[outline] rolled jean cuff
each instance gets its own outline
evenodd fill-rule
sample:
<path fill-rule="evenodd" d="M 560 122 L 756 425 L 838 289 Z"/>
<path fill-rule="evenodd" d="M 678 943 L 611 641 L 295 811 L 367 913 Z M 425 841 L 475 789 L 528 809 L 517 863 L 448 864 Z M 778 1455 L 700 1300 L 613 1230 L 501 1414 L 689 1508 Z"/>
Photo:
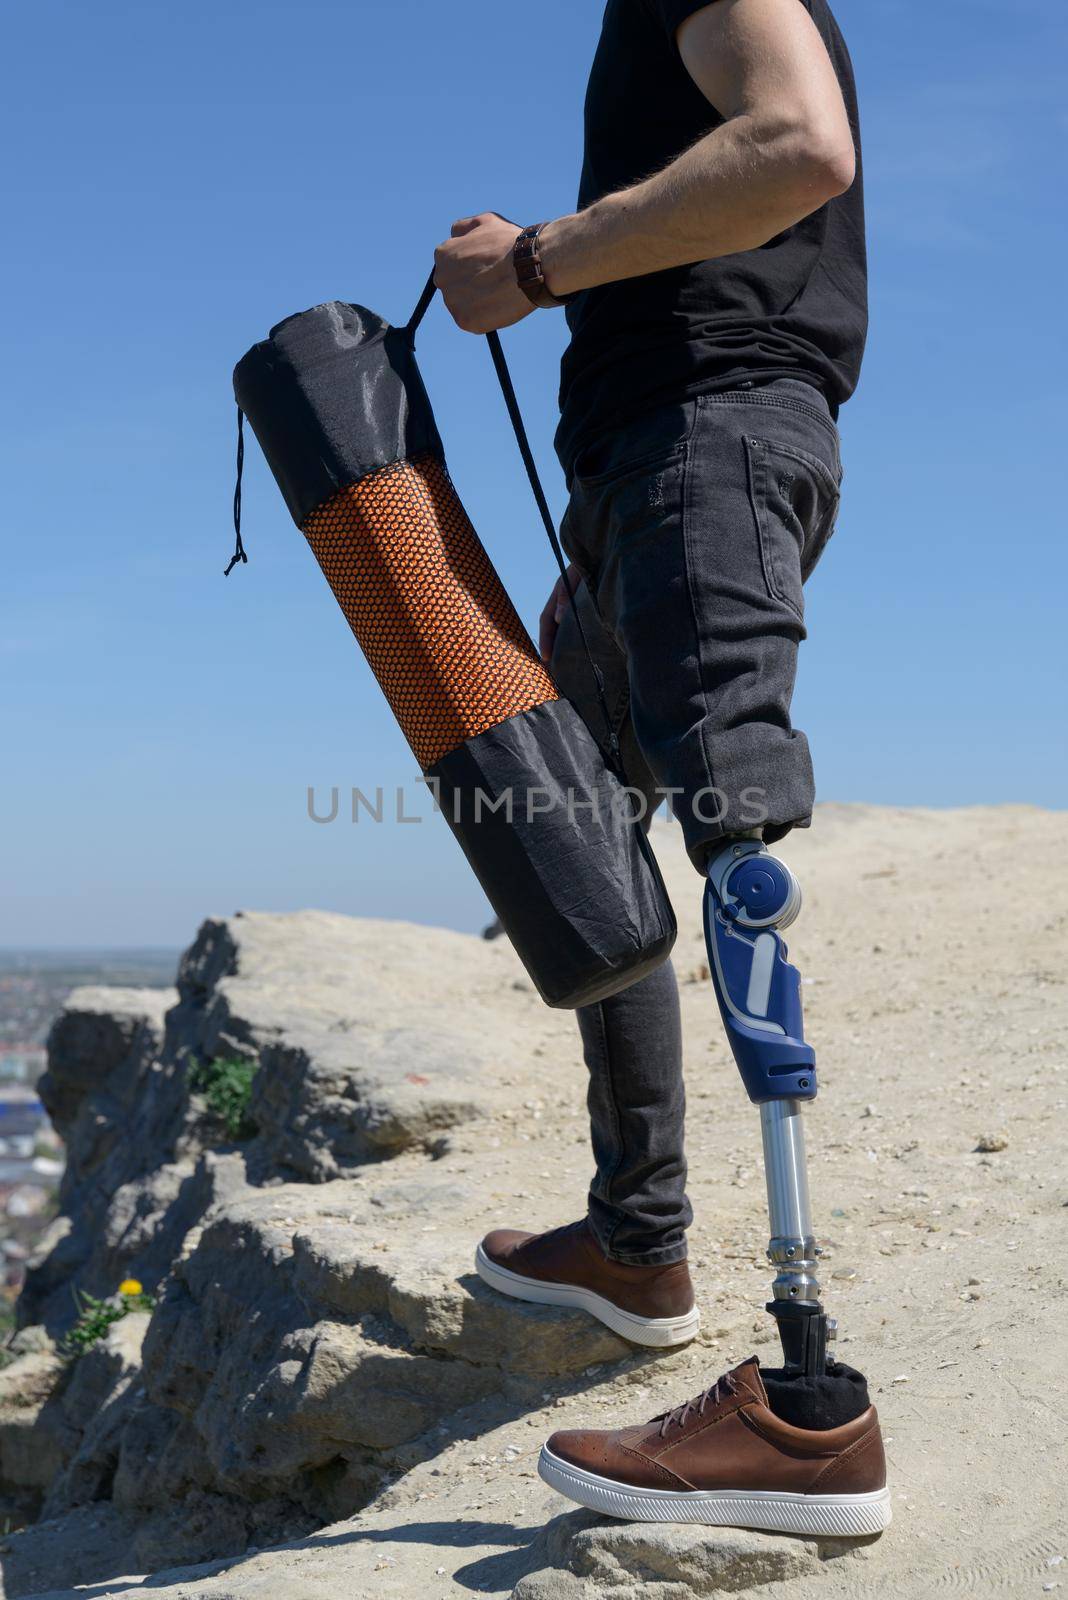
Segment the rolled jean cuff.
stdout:
<path fill-rule="evenodd" d="M 687 1247 L 683 1246 L 658 1248 L 639 1255 L 605 1251 L 606 1256 L 612 1261 L 626 1265 L 655 1267 L 675 1264 L 687 1260 Z"/>
<path fill-rule="evenodd" d="M 589 1214 L 589 1225 L 596 1241 L 606 1258 L 623 1265 L 646 1266 L 664 1266 L 686 1261 L 688 1254 L 685 1238 L 675 1245 L 656 1246 L 638 1253 L 614 1249 L 604 1235 L 598 1227 L 595 1218 Z"/>
<path fill-rule="evenodd" d="M 702 873 L 715 844 L 722 838 L 760 826 L 768 843 L 782 837 L 795 827 L 809 826 L 815 796 L 811 760 L 806 737 L 798 731 L 771 737 L 766 729 L 752 728 L 710 741 L 714 760 L 711 764 L 717 787 L 712 801 L 706 792 L 689 787 L 674 803 L 675 814 L 682 827 L 687 851 L 694 866 Z"/>

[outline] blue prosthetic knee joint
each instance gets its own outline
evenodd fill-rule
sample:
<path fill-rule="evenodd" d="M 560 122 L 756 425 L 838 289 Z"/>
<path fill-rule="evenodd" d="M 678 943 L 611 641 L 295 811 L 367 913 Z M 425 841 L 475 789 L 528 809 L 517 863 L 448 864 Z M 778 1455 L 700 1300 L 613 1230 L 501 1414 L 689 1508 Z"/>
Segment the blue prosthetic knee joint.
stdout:
<path fill-rule="evenodd" d="M 794 875 L 755 838 L 730 842 L 709 862 L 704 907 L 705 931 L 711 973 L 726 1032 L 748 1096 L 755 1104 L 783 1098 L 812 1099 L 817 1093 L 814 1050 L 804 1042 L 799 972 L 787 961 L 787 948 L 779 932 L 791 924 L 800 910 L 801 892 Z"/>

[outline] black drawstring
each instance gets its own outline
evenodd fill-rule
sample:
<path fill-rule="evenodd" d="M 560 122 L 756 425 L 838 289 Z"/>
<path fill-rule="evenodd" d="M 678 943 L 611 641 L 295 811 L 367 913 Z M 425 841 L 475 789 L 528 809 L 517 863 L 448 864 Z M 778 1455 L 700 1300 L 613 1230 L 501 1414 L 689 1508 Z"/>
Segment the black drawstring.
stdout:
<path fill-rule="evenodd" d="M 238 562 L 247 563 L 248 558 L 243 546 L 241 532 L 241 501 L 244 447 L 243 429 L 244 413 L 239 405 L 237 412 L 236 480 L 233 503 L 233 518 L 236 540 L 234 553 L 223 574 L 227 577 Z"/>

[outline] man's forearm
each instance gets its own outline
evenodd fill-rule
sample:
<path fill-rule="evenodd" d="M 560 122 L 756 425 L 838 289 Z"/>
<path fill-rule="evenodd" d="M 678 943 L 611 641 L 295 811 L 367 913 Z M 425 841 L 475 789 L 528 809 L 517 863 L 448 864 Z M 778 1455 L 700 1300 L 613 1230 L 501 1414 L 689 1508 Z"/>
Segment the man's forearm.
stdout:
<path fill-rule="evenodd" d="M 732 118 L 694 144 L 659 173 L 630 188 L 608 195 L 580 213 L 562 217 L 545 226 L 540 237 L 541 258 L 548 288 L 560 294 L 754 248 L 766 242 L 850 186 L 853 174 L 852 150 L 844 150 L 840 141 L 823 140 L 811 127 L 784 122 L 776 127 L 743 115 Z"/>

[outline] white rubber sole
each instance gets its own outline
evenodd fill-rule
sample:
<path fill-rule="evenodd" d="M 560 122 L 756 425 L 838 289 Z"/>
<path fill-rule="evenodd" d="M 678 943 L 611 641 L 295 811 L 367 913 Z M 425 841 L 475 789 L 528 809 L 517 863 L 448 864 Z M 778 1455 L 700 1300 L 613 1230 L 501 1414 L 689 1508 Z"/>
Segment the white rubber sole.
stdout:
<path fill-rule="evenodd" d="M 644 1318 L 623 1310 L 592 1291 L 576 1286 L 547 1282 L 523 1276 L 493 1262 L 479 1244 L 474 1262 L 479 1276 L 490 1287 L 508 1296 L 532 1303 L 581 1309 L 589 1313 L 622 1337 L 636 1344 L 656 1348 L 665 1348 L 685 1343 L 694 1338 L 700 1328 L 700 1312 L 696 1307 L 685 1315 L 673 1318 Z"/>
<path fill-rule="evenodd" d="M 710 1490 L 672 1491 L 627 1486 L 564 1462 L 544 1446 L 537 1467 L 543 1481 L 570 1500 L 602 1514 L 625 1520 L 688 1523 L 746 1528 L 795 1534 L 852 1537 L 876 1534 L 888 1527 L 893 1512 L 888 1488 L 863 1494 L 826 1495 L 749 1490 Z"/>

